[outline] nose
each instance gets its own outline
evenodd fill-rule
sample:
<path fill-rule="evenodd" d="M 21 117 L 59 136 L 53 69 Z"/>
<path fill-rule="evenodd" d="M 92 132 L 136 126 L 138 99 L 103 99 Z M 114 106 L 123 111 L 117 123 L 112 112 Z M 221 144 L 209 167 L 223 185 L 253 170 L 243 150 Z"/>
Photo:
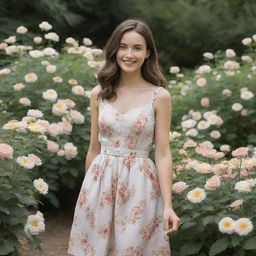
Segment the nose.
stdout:
<path fill-rule="evenodd" d="M 126 56 L 128 57 L 132 57 L 132 49 L 130 48 L 128 48 L 126 52 Z"/>

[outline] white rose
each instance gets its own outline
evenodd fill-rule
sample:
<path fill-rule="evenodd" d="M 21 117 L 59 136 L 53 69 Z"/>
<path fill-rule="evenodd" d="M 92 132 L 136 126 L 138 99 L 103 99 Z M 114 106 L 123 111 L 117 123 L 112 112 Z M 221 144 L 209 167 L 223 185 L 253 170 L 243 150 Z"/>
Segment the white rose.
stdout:
<path fill-rule="evenodd" d="M 27 28 L 23 26 L 19 26 L 16 31 L 16 32 L 20 34 L 24 34 L 29 30 Z"/>
<path fill-rule="evenodd" d="M 41 51 L 37 50 L 31 50 L 33 51 L 29 51 L 29 55 L 33 58 L 38 58 L 44 56 L 44 55 Z"/>
<path fill-rule="evenodd" d="M 58 96 L 56 91 L 52 89 L 50 89 L 46 90 L 46 91 L 42 93 L 42 97 L 46 100 L 53 102 L 57 99 Z"/>
<path fill-rule="evenodd" d="M 249 100 L 253 98 L 254 96 L 254 95 L 251 91 L 247 90 L 246 91 L 242 91 L 240 96 L 241 98 L 241 99 L 245 100 Z"/>
<path fill-rule="evenodd" d="M 88 38 L 84 38 L 83 40 L 83 44 L 87 46 L 88 46 L 92 45 L 92 41 Z"/>
<path fill-rule="evenodd" d="M 56 33 L 52 32 L 45 34 L 44 38 L 45 36 L 45 39 L 51 40 L 57 42 L 59 41 L 59 37 Z"/>
<path fill-rule="evenodd" d="M 46 66 L 46 71 L 49 73 L 55 73 L 57 69 L 57 66 L 55 65 L 50 65 Z"/>
<path fill-rule="evenodd" d="M 180 68 L 177 66 L 171 66 L 170 69 L 170 73 L 172 73 L 176 74 L 180 72 Z"/>
<path fill-rule="evenodd" d="M 232 106 L 232 110 L 237 111 L 238 111 L 242 110 L 243 106 L 239 103 L 234 103 Z"/>
<path fill-rule="evenodd" d="M 196 84 L 200 87 L 204 87 L 207 83 L 207 80 L 204 78 L 199 78 L 196 83 L 198 83 Z"/>
<path fill-rule="evenodd" d="M 43 21 L 43 22 L 39 24 L 40 29 L 43 31 L 47 31 L 52 29 L 52 25 L 45 21 Z"/>
<path fill-rule="evenodd" d="M 210 126 L 208 122 L 204 120 L 202 120 L 198 123 L 197 127 L 199 130 L 203 130 L 209 128 L 209 126 Z"/>
<path fill-rule="evenodd" d="M 235 57 L 236 55 L 236 54 L 233 49 L 227 49 L 226 52 L 226 57 L 231 58 L 231 57 Z"/>
<path fill-rule="evenodd" d="M 37 36 L 38 37 L 34 37 L 33 39 L 34 43 L 39 44 L 42 42 L 42 38 Z"/>
<path fill-rule="evenodd" d="M 252 43 L 252 39 L 250 38 L 245 38 L 242 40 L 242 44 L 247 46 L 251 44 Z"/>
<path fill-rule="evenodd" d="M 214 58 L 213 54 L 209 52 L 206 52 L 202 55 L 206 58 L 209 59 L 213 59 Z"/>
<path fill-rule="evenodd" d="M 72 87 L 72 92 L 77 95 L 84 95 L 85 93 L 84 89 L 81 85 L 77 85 Z"/>
<path fill-rule="evenodd" d="M 215 139 L 217 139 L 221 137 L 221 135 L 219 131 L 215 130 L 213 130 L 212 132 L 211 130 L 210 136 Z"/>
<path fill-rule="evenodd" d="M 251 187 L 249 182 L 247 181 L 238 181 L 240 182 L 236 182 L 235 187 L 235 189 L 239 191 L 240 192 L 249 192 L 251 191 Z"/>
<path fill-rule="evenodd" d="M 31 101 L 26 97 L 21 98 L 19 99 L 19 103 L 25 106 L 30 106 L 31 105 Z"/>

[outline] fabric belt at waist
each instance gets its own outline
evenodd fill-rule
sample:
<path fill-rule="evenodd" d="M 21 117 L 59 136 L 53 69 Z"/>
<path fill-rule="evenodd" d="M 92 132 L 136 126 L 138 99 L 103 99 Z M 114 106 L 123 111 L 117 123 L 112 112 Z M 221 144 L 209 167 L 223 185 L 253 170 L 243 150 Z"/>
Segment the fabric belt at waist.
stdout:
<path fill-rule="evenodd" d="M 101 154 L 105 154 L 117 156 L 125 156 L 142 157 L 147 158 L 149 155 L 149 151 L 141 150 L 136 150 L 124 148 L 119 148 L 107 147 L 101 146 Z"/>

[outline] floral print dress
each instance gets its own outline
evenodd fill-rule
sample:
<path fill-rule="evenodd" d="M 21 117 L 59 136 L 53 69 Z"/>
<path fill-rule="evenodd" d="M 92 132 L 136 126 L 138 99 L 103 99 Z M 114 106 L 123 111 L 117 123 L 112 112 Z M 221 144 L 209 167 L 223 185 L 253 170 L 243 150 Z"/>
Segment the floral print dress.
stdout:
<path fill-rule="evenodd" d="M 76 256 L 170 256 L 170 251 L 168 235 L 164 234 L 163 213 L 163 207 L 156 167 L 153 161 L 148 156 L 153 144 L 155 120 L 153 108 L 153 103 L 162 87 L 157 87 L 152 98 L 148 103 L 132 109 L 123 114 L 119 113 L 111 104 L 101 101 L 99 107 L 99 115 L 98 119 L 99 127 L 99 140 L 101 144 L 101 153 L 94 158 L 85 176 L 77 202 L 70 236 L 68 252 Z"/>

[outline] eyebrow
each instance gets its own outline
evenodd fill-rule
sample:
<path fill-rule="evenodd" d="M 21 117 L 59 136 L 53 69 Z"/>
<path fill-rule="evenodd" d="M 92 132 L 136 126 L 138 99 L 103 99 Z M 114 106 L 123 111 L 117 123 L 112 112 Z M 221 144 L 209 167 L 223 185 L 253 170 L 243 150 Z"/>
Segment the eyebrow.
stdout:
<path fill-rule="evenodd" d="M 133 46 L 137 46 L 142 47 L 144 46 L 140 44 L 136 44 Z M 128 45 L 126 44 L 121 42 L 120 45 Z"/>

